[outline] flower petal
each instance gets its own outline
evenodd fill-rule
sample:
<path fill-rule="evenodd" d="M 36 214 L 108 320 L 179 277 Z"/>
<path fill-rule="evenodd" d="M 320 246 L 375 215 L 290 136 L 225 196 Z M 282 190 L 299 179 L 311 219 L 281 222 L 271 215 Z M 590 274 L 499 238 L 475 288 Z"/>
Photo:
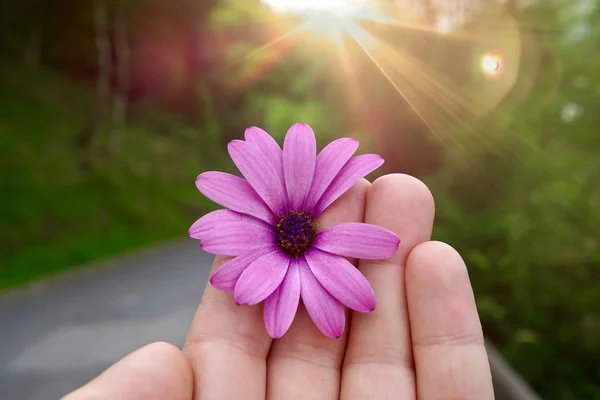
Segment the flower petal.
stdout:
<path fill-rule="evenodd" d="M 228 151 L 234 163 L 239 170 L 259 196 L 266 202 L 269 207 L 275 214 L 280 214 L 283 208 L 284 196 L 285 189 L 282 186 L 279 175 L 276 170 L 273 162 L 257 147 L 247 142 L 239 140 L 233 140 L 228 145 Z"/>
<path fill-rule="evenodd" d="M 280 286 L 265 300 L 264 309 L 264 319 L 266 330 L 273 339 L 279 339 L 288 331 L 295 317 L 299 305 L 301 285 L 300 284 L 300 276 L 298 266 L 298 259 L 292 259 L 286 275 Z"/>
<path fill-rule="evenodd" d="M 329 293 L 346 306 L 358 312 L 370 312 L 374 310 L 376 305 L 376 301 L 374 292 L 369 282 L 363 274 L 353 265 L 343 257 L 327 253 L 316 249 L 312 249 L 305 254 L 306 261 L 315 277 L 319 282 Z"/>
<path fill-rule="evenodd" d="M 227 256 L 237 256 L 245 253 L 250 250 L 274 246 L 274 238 L 272 230 L 267 224 L 263 224 L 256 220 L 259 223 L 249 223 L 248 221 L 223 223 L 219 225 L 218 229 L 211 230 L 209 235 L 203 238 L 200 243 L 202 249 L 209 253 Z"/>
<path fill-rule="evenodd" d="M 396 234 L 384 228 L 374 225 L 363 223 L 348 222 L 346 223 L 341 223 L 318 233 L 313 243 L 313 247 L 331 253 L 348 257 L 364 259 L 383 259 L 391 256 L 397 251 L 400 241 Z"/>
<path fill-rule="evenodd" d="M 315 173 L 313 179 L 309 193 L 304 203 L 304 210 L 312 210 L 328 187 L 343 167 L 357 150 L 359 145 L 358 141 L 351 138 L 342 138 L 334 141 L 327 145 L 318 155 L 316 161 Z"/>
<path fill-rule="evenodd" d="M 321 198 L 318 202 L 313 214 L 318 215 L 348 190 L 357 182 L 362 178 L 372 172 L 383 164 L 384 160 L 380 156 L 373 154 L 364 154 L 352 158 L 346 163 L 337 176 L 323 194 Z"/>
<path fill-rule="evenodd" d="M 321 332 L 328 337 L 334 339 L 339 338 L 342 334 L 345 328 L 345 315 L 343 305 L 328 292 L 317 280 L 313 274 L 304 258 L 299 258 L 299 265 L 301 288 L 301 296 L 306 309 L 310 317 Z"/>
<path fill-rule="evenodd" d="M 205 196 L 216 203 L 226 208 L 236 211 L 254 216 L 270 223 L 274 221 L 272 212 L 248 182 L 241 178 L 231 174 L 215 171 L 211 171 L 200 174 L 196 180 L 196 185 L 199 191 Z"/>
<path fill-rule="evenodd" d="M 237 305 L 243 304 L 254 305 L 259 303 L 265 299 L 277 289 L 286 275 L 290 261 L 290 257 L 280 251 L 275 251 L 260 257 L 253 262 L 243 271 L 238 280 L 234 289 L 234 298 Z"/>
<path fill-rule="evenodd" d="M 245 140 L 249 143 L 257 147 L 272 161 L 279 176 L 282 187 L 285 187 L 285 183 L 283 171 L 283 153 L 281 148 L 275 139 L 265 131 L 263 129 L 256 127 L 250 127 L 245 130 Z M 287 206 L 287 194 L 284 190 L 284 202 Z"/>
<path fill-rule="evenodd" d="M 310 189 L 315 170 L 316 160 L 316 139 L 313 131 L 311 127 L 305 124 L 294 124 L 288 131 L 285 138 L 283 149 L 283 167 L 286 187 L 289 201 L 289 205 L 292 210 L 299 210 L 303 203 Z"/>
<path fill-rule="evenodd" d="M 263 255 L 270 252 L 274 251 L 275 247 L 271 248 L 261 248 L 256 250 L 252 250 L 224 263 L 213 272 L 209 280 L 212 286 L 220 290 L 227 291 L 233 291 L 238 280 L 243 271 L 254 261 Z"/>
<path fill-rule="evenodd" d="M 265 223 L 248 215 L 225 209 L 221 209 L 208 213 L 196 221 L 189 229 L 189 236 L 195 239 L 205 239 L 215 228 L 218 229 L 221 224 L 247 222 L 251 224 L 254 223 L 263 227 Z"/>
<path fill-rule="evenodd" d="M 282 149 L 274 138 L 261 128 L 255 127 L 250 127 L 245 130 L 245 140 L 249 143 L 257 147 L 278 167 L 282 168 Z"/>

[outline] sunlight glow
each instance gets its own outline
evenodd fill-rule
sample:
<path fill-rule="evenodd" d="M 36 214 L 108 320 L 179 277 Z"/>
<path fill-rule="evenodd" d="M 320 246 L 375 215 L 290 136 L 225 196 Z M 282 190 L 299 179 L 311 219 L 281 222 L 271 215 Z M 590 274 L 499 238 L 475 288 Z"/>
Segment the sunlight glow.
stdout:
<path fill-rule="evenodd" d="M 308 14 L 308 13 L 323 12 L 340 15 L 341 14 L 346 14 L 354 8 L 356 2 L 351 0 L 263 0 L 263 2 L 270 6 L 275 10 L 283 13 Z"/>
<path fill-rule="evenodd" d="M 267 5 L 280 14 L 292 15 L 305 17 L 306 21 L 302 26 L 303 30 L 318 34 L 320 36 L 330 38 L 337 42 L 342 37 L 342 33 L 347 31 L 348 25 L 352 20 L 364 18 L 373 14 L 373 3 L 368 7 L 366 0 L 261 0 Z"/>

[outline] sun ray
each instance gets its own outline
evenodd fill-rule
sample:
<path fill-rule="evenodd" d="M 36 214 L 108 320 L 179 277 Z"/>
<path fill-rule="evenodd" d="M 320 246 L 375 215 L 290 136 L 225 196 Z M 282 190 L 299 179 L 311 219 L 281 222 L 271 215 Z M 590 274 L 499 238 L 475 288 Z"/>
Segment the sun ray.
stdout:
<path fill-rule="evenodd" d="M 438 74 L 434 69 L 408 54 L 405 54 L 406 59 L 415 63 L 414 73 L 426 80 L 433 86 L 423 90 L 424 94 L 435 93 L 439 93 L 444 96 L 436 96 L 428 95 L 442 107 L 441 99 L 446 96 L 444 108 L 451 116 L 461 115 L 464 110 L 469 115 L 468 124 L 457 116 L 456 120 L 463 128 L 467 128 L 470 133 L 477 133 L 476 128 L 486 128 L 481 126 L 480 117 L 487 111 L 480 100 L 473 96 L 473 94 L 466 92 L 458 85 L 442 75 Z M 474 135 L 479 140 L 484 142 L 489 138 L 485 135 Z M 515 159 L 520 161 L 516 155 L 507 148 L 507 153 Z M 498 116 L 500 110 L 489 110 Z M 510 133 L 520 140 L 520 136 L 511 131 Z M 496 148 L 492 143 L 487 146 Z M 449 108 L 454 106 L 454 111 Z"/>
<path fill-rule="evenodd" d="M 366 118 L 371 126 L 372 115 L 362 92 L 354 69 L 342 34 L 340 34 L 337 43 L 337 47 L 340 58 L 341 67 L 348 82 L 350 90 L 351 108 L 351 115 L 361 119 L 366 117 Z"/>
<path fill-rule="evenodd" d="M 387 16 L 383 17 L 369 14 L 306 17 L 304 28 L 319 36 L 331 38 L 340 52 L 340 63 L 348 84 L 350 96 L 353 100 L 354 108 L 369 114 L 369 108 L 360 92 L 360 85 L 353 73 L 353 67 L 343 46 L 342 33 L 346 33 L 394 90 L 406 103 L 435 139 L 445 148 L 454 147 L 456 156 L 476 170 L 481 178 L 481 183 L 490 189 L 494 188 L 493 179 L 483 166 L 483 162 L 477 153 L 492 154 L 508 164 L 525 164 L 522 151 L 532 151 L 539 156 L 545 156 L 538 145 L 517 132 L 510 122 L 509 105 L 505 100 L 528 94 L 536 72 L 532 69 L 523 82 L 520 57 L 525 54 L 531 66 L 538 65 L 537 52 L 534 48 L 531 56 L 520 41 L 529 36 L 533 37 L 533 32 L 548 34 L 558 33 L 549 29 L 518 24 L 512 15 L 500 9 L 497 15 L 467 13 L 457 26 L 446 33 L 440 31 L 431 20 L 404 19 Z M 424 60 L 404 49 L 399 49 L 384 42 L 378 36 L 389 37 L 393 29 L 426 33 L 428 37 L 435 38 L 435 43 L 446 40 L 473 47 L 473 64 L 465 68 L 477 68 L 482 78 L 472 75 L 464 82 L 455 82 L 445 71 L 437 70 Z M 283 40 L 294 32 L 289 32 L 248 54 L 243 60 L 249 59 L 278 40 Z M 512 95 L 518 81 L 520 96 Z M 329 24 L 335 29 L 321 29 Z M 525 146 L 516 147 L 517 142 Z"/>
<path fill-rule="evenodd" d="M 349 32 L 352 37 L 359 45 L 364 52 L 395 90 L 407 103 L 424 124 L 430 131 L 441 145 L 445 147 L 448 145 L 448 141 L 452 141 L 457 146 L 458 150 L 466 156 L 465 160 L 475 168 L 480 173 L 486 184 L 491 190 L 493 183 L 487 174 L 482 164 L 476 159 L 470 157 L 471 152 L 466 143 L 453 134 L 446 138 L 438 127 L 447 127 L 451 125 L 444 121 L 445 117 L 438 112 L 434 110 L 435 118 L 431 121 L 423 112 L 422 108 L 416 105 L 414 99 L 419 97 L 415 95 L 418 89 L 414 88 L 408 93 L 406 93 L 410 86 L 408 78 L 405 80 L 403 90 L 382 64 L 382 60 L 377 60 L 373 53 L 364 44 L 364 39 L 369 37 L 369 33 L 363 30 L 360 27 L 356 26 Z M 435 123 L 437 118 L 443 123 Z M 404 75 L 402 71 L 396 68 L 397 71 Z M 414 77 L 411 77 L 415 87 Z M 391 66 L 398 65 L 392 62 Z M 370 38 L 370 40 L 378 40 L 375 38 Z M 381 53 L 385 55 L 386 51 Z"/>
<path fill-rule="evenodd" d="M 402 58 L 404 63 L 413 75 L 414 83 L 418 82 L 420 86 L 420 92 L 438 106 L 446 113 L 450 120 L 438 115 L 444 125 L 459 127 L 466 130 L 467 133 L 477 133 L 478 118 L 482 115 L 482 111 L 486 111 L 480 103 L 468 93 L 466 93 L 457 85 L 448 80 L 449 84 L 444 84 L 443 79 L 444 77 L 428 66 L 409 54 L 403 54 Z M 496 152 L 501 151 L 507 151 L 506 154 L 517 159 L 516 155 L 507 148 L 503 149 L 498 147 L 496 143 L 493 143 L 487 135 L 473 135 L 476 140 L 489 149 Z M 401 63 L 394 63 L 399 67 Z"/>
<path fill-rule="evenodd" d="M 400 50 L 382 41 L 357 23 L 358 22 L 379 31 L 385 26 L 431 33 L 441 38 L 467 40 L 489 46 L 490 40 L 498 42 L 498 37 L 514 36 L 519 30 L 513 17 L 501 9 L 498 15 L 486 15 L 482 17 L 486 23 L 474 19 L 472 13 L 466 13 L 460 25 L 469 23 L 469 30 L 459 27 L 444 35 L 431 24 L 431 20 L 398 18 L 391 13 L 381 12 L 357 13 L 348 6 L 353 0 L 309 0 L 302 2 L 287 0 L 262 0 L 279 10 L 304 17 L 304 23 L 286 32 L 235 61 L 231 65 L 239 65 L 301 30 L 327 35 L 337 44 L 340 51 L 340 63 L 349 84 L 350 94 L 356 108 L 369 109 L 355 105 L 363 102 L 359 85 L 353 77 L 351 65 L 343 47 L 342 32 L 347 32 L 377 69 L 403 99 L 436 139 L 446 147 L 451 140 L 469 154 L 471 145 L 477 142 L 497 153 L 504 153 L 518 159 L 505 142 L 487 134 L 476 134 L 490 130 L 481 117 L 488 114 L 502 112 L 494 109 L 505 94 L 490 103 L 488 96 L 481 96 L 468 87 L 456 83 L 407 51 Z M 493 55 L 484 54 L 481 68 L 491 79 L 492 75 L 506 80 L 502 55 L 499 51 Z M 453 135 L 452 130 L 459 129 L 470 135 Z M 509 91 L 513 84 L 509 82 L 505 85 Z M 511 131 L 510 136 L 520 137 Z"/>
<path fill-rule="evenodd" d="M 416 108 L 409 98 L 405 95 L 401 89 L 380 64 L 373 56 L 369 50 L 367 45 L 365 45 L 365 41 L 379 40 L 371 36 L 356 24 L 352 24 L 348 32 L 386 79 L 393 87 L 398 94 L 403 98 L 415 113 L 434 135 L 438 138 L 437 132 L 429 123 L 418 108 Z"/>
<path fill-rule="evenodd" d="M 238 65 L 254 57 L 268 49 L 278 43 L 286 39 L 299 32 L 306 24 L 306 22 L 304 22 L 278 36 L 266 43 L 254 49 L 248 53 L 234 61 L 225 66 L 226 68 L 230 68 Z"/>
<path fill-rule="evenodd" d="M 371 37 L 369 33 L 356 25 L 350 33 L 355 41 L 356 41 L 364 52 L 392 86 L 398 94 L 400 94 L 415 113 L 433 134 L 443 142 L 443 138 L 439 134 L 438 130 L 426 117 L 421 109 L 415 103 L 413 99 L 404 92 L 410 85 L 408 80 L 404 81 L 405 90 L 403 90 L 395 79 L 391 76 L 391 72 L 382 65 L 386 58 L 390 58 L 389 48 L 383 47 L 386 45 L 378 39 Z M 382 59 L 378 59 L 365 43 L 367 39 L 371 41 L 378 40 L 378 46 L 383 48 L 379 53 Z M 386 62 L 393 67 L 390 68 L 403 74 L 398 68 L 398 61 L 403 62 L 403 60 L 394 60 Z"/>
<path fill-rule="evenodd" d="M 386 43 L 386 48 L 381 53 L 388 56 L 396 55 L 396 58 L 389 63 L 401 73 L 400 66 L 413 63 L 418 65 L 411 67 L 409 64 L 408 68 L 413 75 L 412 80 L 422 86 L 420 92 L 424 95 L 430 97 L 432 101 L 438 105 L 454 120 L 454 124 L 466 129 L 470 133 L 475 133 L 479 126 L 484 132 L 488 127 L 482 127 L 478 119 L 483 108 L 480 99 L 475 98 L 469 93 L 465 93 L 461 87 L 416 58 L 407 53 L 402 55 L 394 54 L 394 50 Z M 480 141 L 493 151 L 503 150 L 515 160 L 522 161 L 507 147 L 501 150 L 485 135 L 475 135 L 476 140 Z M 522 138 L 511 130 L 510 135 L 518 139 Z M 461 118 L 465 111 L 470 118 Z M 444 122 L 441 126 L 447 126 L 452 123 Z M 523 141 L 530 148 L 536 150 L 527 142 Z M 446 119 L 438 114 L 438 118 Z M 427 83 L 428 80 L 429 86 L 425 87 Z M 435 125 L 430 122 L 430 126 Z"/>

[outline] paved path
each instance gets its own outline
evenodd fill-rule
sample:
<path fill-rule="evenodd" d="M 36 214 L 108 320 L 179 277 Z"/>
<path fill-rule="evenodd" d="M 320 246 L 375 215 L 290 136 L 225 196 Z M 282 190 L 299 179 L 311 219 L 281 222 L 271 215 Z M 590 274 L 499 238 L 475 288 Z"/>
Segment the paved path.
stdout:
<path fill-rule="evenodd" d="M 201 251 L 195 242 L 186 240 L 96 266 L 83 269 L 32 287 L 0 296 L 0 400 L 49 400 L 56 399 L 85 383 L 128 353 L 146 344 L 156 341 L 166 341 L 181 347 L 207 280 L 212 257 Z M 492 348 L 489 352 L 494 379 L 497 400 L 539 400 Z"/>
<path fill-rule="evenodd" d="M 114 261 L 113 263 L 87 269 L 51 281 L 47 284 L 0 296 L 0 400 L 41 400 L 56 399 L 95 376 L 111 364 L 136 348 L 155 341 L 166 341 L 181 346 L 206 283 L 212 256 L 202 252 L 194 241 L 184 241 Z"/>

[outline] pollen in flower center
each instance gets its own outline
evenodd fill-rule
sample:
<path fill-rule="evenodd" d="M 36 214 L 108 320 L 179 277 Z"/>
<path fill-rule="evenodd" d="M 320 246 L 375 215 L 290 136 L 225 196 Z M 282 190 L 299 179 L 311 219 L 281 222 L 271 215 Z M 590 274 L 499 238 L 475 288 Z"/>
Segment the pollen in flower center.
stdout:
<path fill-rule="evenodd" d="M 275 234 L 277 244 L 282 251 L 292 256 L 297 257 L 301 255 L 310 248 L 316 233 L 316 225 L 310 216 L 302 212 L 296 211 L 292 211 L 280 218 L 275 227 Z"/>

